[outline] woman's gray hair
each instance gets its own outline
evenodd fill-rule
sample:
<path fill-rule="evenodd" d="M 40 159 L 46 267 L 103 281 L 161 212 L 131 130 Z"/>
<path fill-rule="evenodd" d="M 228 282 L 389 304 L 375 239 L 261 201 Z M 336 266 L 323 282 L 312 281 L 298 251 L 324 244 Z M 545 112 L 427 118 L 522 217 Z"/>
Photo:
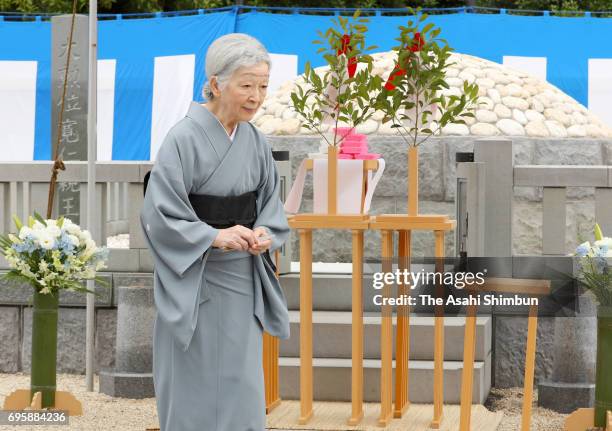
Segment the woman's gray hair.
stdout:
<path fill-rule="evenodd" d="M 209 101 L 215 99 L 210 86 L 210 78 L 215 75 L 220 86 L 228 81 L 231 76 L 238 68 L 252 66 L 264 62 L 270 67 L 271 61 L 269 54 L 263 44 L 253 37 L 242 33 L 231 33 L 223 36 L 215 40 L 210 46 L 207 51 L 205 61 L 205 71 L 208 81 L 203 85 L 202 94 L 205 99 Z"/>

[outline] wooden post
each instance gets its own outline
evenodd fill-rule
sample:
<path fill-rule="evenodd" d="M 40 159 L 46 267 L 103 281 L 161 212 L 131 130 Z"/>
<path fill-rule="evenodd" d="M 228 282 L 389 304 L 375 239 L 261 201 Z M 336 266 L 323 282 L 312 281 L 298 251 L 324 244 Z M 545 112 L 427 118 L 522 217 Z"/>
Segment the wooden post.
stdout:
<path fill-rule="evenodd" d="M 471 410 L 473 390 L 473 371 L 475 355 L 476 333 L 476 305 L 471 304 L 467 306 L 465 328 L 462 378 L 461 387 L 460 427 L 458 431 L 470 431 Z"/>
<path fill-rule="evenodd" d="M 521 431 L 528 431 L 530 427 L 533 393 L 535 366 L 535 359 L 537 336 L 538 305 L 531 305 L 529 310 L 528 327 L 528 331 L 526 351 L 524 389 L 521 427 Z"/>
<path fill-rule="evenodd" d="M 414 216 L 418 215 L 418 201 L 419 187 L 418 189 L 419 175 L 418 171 L 419 167 L 418 147 L 410 146 L 408 152 L 408 216 Z"/>
<path fill-rule="evenodd" d="M 328 214 L 336 214 L 337 212 L 337 146 L 329 146 L 328 151 Z"/>
<path fill-rule="evenodd" d="M 352 364 L 351 393 L 352 409 L 350 418 L 348 424 L 353 426 L 358 424 L 363 417 L 363 323 L 363 307 L 362 288 L 363 266 L 363 243 L 364 235 L 363 230 L 355 229 L 352 232 L 352 259 L 353 263 L 352 284 Z"/>
<path fill-rule="evenodd" d="M 435 312 L 434 343 L 434 397 L 434 416 L 432 421 L 430 427 L 435 429 L 440 428 L 443 414 L 443 383 L 444 335 L 444 306 L 435 306 Z M 436 272 L 444 272 L 444 231 L 435 230 L 435 244 Z M 436 286 L 437 291 L 443 286 Z"/>
<path fill-rule="evenodd" d="M 593 428 L 595 423 L 595 408 L 580 408 L 571 413 L 566 419 L 564 423 L 563 431 L 584 431 Z"/>
<path fill-rule="evenodd" d="M 263 361 L 264 365 L 265 394 L 266 398 L 266 414 L 268 414 L 281 403 L 279 388 L 279 339 L 264 332 L 263 347 L 264 357 Z M 280 275 L 279 271 L 280 265 L 280 251 L 278 248 L 274 254 L 276 270 L 275 274 L 278 279 Z"/>
<path fill-rule="evenodd" d="M 395 394 L 394 418 L 401 418 L 403 414 L 409 407 L 409 364 L 410 330 L 409 322 L 410 316 L 410 305 L 397 306 L 396 352 Z M 410 269 L 411 241 L 411 231 L 407 230 L 399 231 L 398 251 L 400 272 L 401 271 Z M 402 284 L 398 286 L 399 291 L 398 297 L 410 294 L 410 286 Z"/>
<path fill-rule="evenodd" d="M 313 356 L 312 333 L 312 231 L 309 229 L 299 229 L 300 241 L 300 411 L 299 424 L 304 425 L 309 421 L 313 414 Z"/>
<path fill-rule="evenodd" d="M 381 409 L 378 421 L 378 426 L 387 426 L 390 422 L 392 418 L 392 370 L 393 366 L 392 351 L 392 307 L 386 304 L 381 306 L 382 321 L 381 324 L 381 380 L 380 384 L 381 392 Z M 393 240 L 393 230 L 381 230 L 382 242 L 382 272 L 392 272 Z M 385 284 L 383 288 L 383 298 L 389 298 L 391 295 L 391 285 Z"/>

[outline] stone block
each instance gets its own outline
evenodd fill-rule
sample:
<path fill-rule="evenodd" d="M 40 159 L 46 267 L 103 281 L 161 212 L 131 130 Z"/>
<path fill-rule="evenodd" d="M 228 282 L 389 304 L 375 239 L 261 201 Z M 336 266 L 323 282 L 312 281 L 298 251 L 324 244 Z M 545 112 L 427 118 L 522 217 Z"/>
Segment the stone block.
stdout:
<path fill-rule="evenodd" d="M 494 377 L 494 386 L 499 388 L 522 387 L 524 379 L 525 359 L 528 318 L 520 316 L 498 316 L 495 320 L 495 332 Z M 535 374 L 536 383 L 543 381 L 551 376 L 553 369 L 554 318 L 542 317 L 538 319 L 537 343 Z"/>
<path fill-rule="evenodd" d="M 139 265 L 137 269 L 140 272 L 154 272 L 154 263 L 152 255 L 149 249 L 139 249 Z"/>
<path fill-rule="evenodd" d="M 130 272 L 137 271 L 140 265 L 139 258 L 139 249 L 122 249 L 114 248 L 110 250 L 107 266 L 108 267 L 107 271 L 118 272 Z"/>
<path fill-rule="evenodd" d="M 57 371 L 64 373 L 81 374 L 85 372 L 86 340 L 86 313 L 85 309 L 79 308 L 66 308 L 60 307 L 58 314 L 57 364 Z M 23 309 L 24 316 L 23 323 L 23 335 L 21 348 L 22 352 L 21 356 L 22 360 L 21 369 L 25 371 L 30 369 L 31 365 L 32 314 L 34 308 L 28 307 Z"/>
<path fill-rule="evenodd" d="M 588 166 L 584 167 L 551 165 L 546 165 L 542 166 L 527 166 L 515 167 L 514 174 L 514 184 L 517 186 L 572 187 L 577 186 L 590 188 L 595 187 L 607 187 L 608 180 L 607 175 L 607 168 L 600 166 Z"/>
<path fill-rule="evenodd" d="M 21 331 L 20 311 L 19 307 L 4 306 L 0 308 L 0 346 L 3 346 L 0 350 L 0 372 L 5 373 L 14 373 L 19 371 L 19 343 Z"/>
<path fill-rule="evenodd" d="M 512 240 L 513 250 L 513 255 L 540 255 L 542 252 L 542 202 L 524 201 L 515 199 L 513 203 L 513 224 L 512 228 L 513 236 Z"/>
<path fill-rule="evenodd" d="M 528 187 L 514 186 L 514 200 L 525 200 L 529 201 L 538 202 L 542 201 L 543 193 L 543 188 L 539 187 Z"/>
<path fill-rule="evenodd" d="M 528 165 L 533 164 L 534 151 L 534 147 L 538 145 L 539 141 L 538 139 L 530 138 L 529 139 L 516 137 L 518 138 L 513 138 L 513 158 L 515 166 L 522 165 Z"/>
<path fill-rule="evenodd" d="M 146 373 L 142 374 L 136 373 L 121 373 L 110 371 L 100 371 L 100 392 L 113 397 L 137 399 L 150 398 L 155 397 L 154 385 L 152 373 Z"/>
<path fill-rule="evenodd" d="M 117 326 L 117 320 L 116 322 L 117 312 L 115 309 L 98 309 L 96 312 L 95 350 L 95 359 L 94 364 L 96 373 L 102 370 L 115 368 L 115 353 Z"/>
<path fill-rule="evenodd" d="M 561 383 L 546 381 L 538 384 L 538 405 L 547 409 L 553 410 L 560 413 L 569 414 L 580 408 L 586 408 L 593 407 L 595 402 L 595 384 L 581 383 Z"/>
<path fill-rule="evenodd" d="M 32 305 L 33 295 L 34 290 L 30 284 L 22 283 L 8 282 L 0 279 L 0 304 L 9 304 Z M 100 277 L 108 283 L 108 287 L 96 282 L 94 290 L 96 293 L 95 302 L 96 306 L 109 306 L 111 302 L 112 275 L 107 273 L 101 273 Z M 63 290 L 60 293 L 60 306 L 86 306 L 86 293 Z M 0 272 L 0 278 L 4 275 Z M 85 281 L 83 285 L 85 288 Z"/>
<path fill-rule="evenodd" d="M 351 361 L 347 359 L 313 358 L 313 394 L 315 400 L 336 401 L 351 401 Z M 433 361 L 409 361 L 409 398 L 412 403 L 429 404 L 433 401 L 432 383 L 433 379 Z M 299 399 L 299 358 L 281 358 L 279 362 L 280 397 L 284 399 Z M 460 395 L 462 368 L 462 363 L 458 361 L 444 361 L 443 394 L 445 404 L 458 404 L 460 400 Z M 364 364 L 364 402 L 380 402 L 380 360 L 365 359 Z M 472 403 L 477 404 L 483 403 L 488 395 L 490 387 L 486 374 L 489 357 L 486 362 L 474 362 Z"/>
<path fill-rule="evenodd" d="M 602 154 L 602 147 L 600 142 L 592 140 L 540 140 L 535 147 L 533 164 L 541 165 L 599 165 L 603 163 Z"/>
<path fill-rule="evenodd" d="M 602 143 L 604 150 L 604 164 L 608 165 L 612 165 L 612 142 L 604 142 Z"/>
<path fill-rule="evenodd" d="M 114 274 L 113 281 L 113 300 L 112 305 L 117 307 L 118 293 L 118 288 L 122 286 L 127 287 L 138 287 L 149 288 L 153 287 L 153 273 L 123 273 L 121 274 Z"/>
<path fill-rule="evenodd" d="M 116 348 L 116 358 L 115 371 L 123 373 L 150 373 L 152 369 L 152 355 L 153 329 L 156 312 L 154 303 L 152 286 L 141 286 L 137 285 L 119 285 L 118 290 L 117 329 Z"/>

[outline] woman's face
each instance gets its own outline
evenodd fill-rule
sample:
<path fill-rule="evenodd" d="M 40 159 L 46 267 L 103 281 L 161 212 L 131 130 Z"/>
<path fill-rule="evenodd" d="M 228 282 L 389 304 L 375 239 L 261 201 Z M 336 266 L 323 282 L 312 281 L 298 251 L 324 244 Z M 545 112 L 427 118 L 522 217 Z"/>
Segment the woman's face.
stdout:
<path fill-rule="evenodd" d="M 234 72 L 228 82 L 220 87 L 215 97 L 221 106 L 224 113 L 236 121 L 250 121 L 253 117 L 263 102 L 266 96 L 269 78 L 269 68 L 267 63 L 263 62 L 256 65 L 247 67 L 240 67 Z"/>

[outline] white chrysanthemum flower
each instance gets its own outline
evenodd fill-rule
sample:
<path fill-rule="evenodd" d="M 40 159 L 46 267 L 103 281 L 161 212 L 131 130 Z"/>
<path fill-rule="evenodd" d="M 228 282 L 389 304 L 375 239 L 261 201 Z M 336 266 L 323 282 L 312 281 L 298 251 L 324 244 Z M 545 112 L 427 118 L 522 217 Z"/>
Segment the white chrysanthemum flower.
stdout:
<path fill-rule="evenodd" d="M 92 238 L 90 232 L 88 230 L 84 230 L 80 233 L 80 237 L 86 241 L 91 240 Z"/>
<path fill-rule="evenodd" d="M 46 231 L 49 235 L 55 238 L 59 237 L 61 234 L 61 229 L 56 225 L 49 225 L 48 227 L 47 225 Z"/>
<path fill-rule="evenodd" d="M 33 223 L 32 229 L 36 231 L 40 231 L 45 229 L 45 225 L 41 223 L 37 220 Z"/>
<path fill-rule="evenodd" d="M 46 250 L 49 250 L 53 248 L 55 244 L 55 238 L 48 234 L 44 234 L 39 236 L 38 241 L 41 247 Z"/>
<path fill-rule="evenodd" d="M 86 247 L 86 249 L 93 249 L 95 252 L 96 245 L 94 241 L 90 238 L 85 241 Z"/>
<path fill-rule="evenodd" d="M 78 237 L 72 234 L 69 234 L 67 237 L 70 242 L 76 247 L 77 246 L 79 246 L 80 242 Z"/>
<path fill-rule="evenodd" d="M 71 222 L 68 224 L 65 222 L 63 227 L 67 233 L 71 234 L 72 235 L 78 236 L 81 234 L 81 230 L 79 226 Z"/>
<path fill-rule="evenodd" d="M 33 234 L 32 233 L 32 229 L 27 226 L 23 226 L 20 231 L 19 234 L 19 238 L 23 240 L 24 239 L 29 235 Z"/>
<path fill-rule="evenodd" d="M 603 238 L 603 239 L 596 241 L 595 240 L 595 245 L 599 247 L 607 246 L 609 248 L 607 249 L 612 249 L 612 238 L 606 237 Z"/>

